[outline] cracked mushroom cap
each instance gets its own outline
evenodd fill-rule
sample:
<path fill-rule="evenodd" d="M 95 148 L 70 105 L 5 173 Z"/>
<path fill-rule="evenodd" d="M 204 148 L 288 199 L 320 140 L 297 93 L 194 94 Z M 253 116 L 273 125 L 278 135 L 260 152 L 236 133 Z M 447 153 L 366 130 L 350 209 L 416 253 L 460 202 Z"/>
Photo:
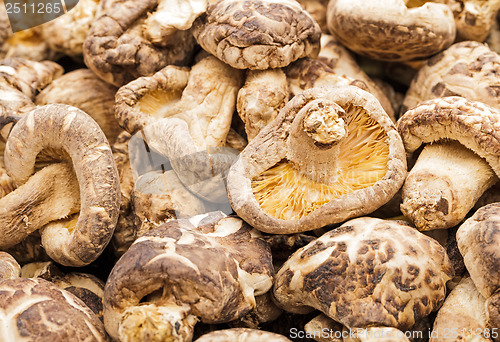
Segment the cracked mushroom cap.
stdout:
<path fill-rule="evenodd" d="M 21 118 L 12 130 L 6 145 L 5 154 L 6 170 L 20 188 L 0 200 L 2 209 L 0 217 L 3 229 L 1 247 L 9 247 L 20 242 L 35 230 L 47 224 L 41 232 L 42 244 L 51 258 L 64 265 L 81 266 L 92 262 L 99 256 L 110 240 L 117 222 L 120 199 L 120 191 L 117 171 L 108 141 L 95 121 L 82 111 L 74 107 L 61 104 L 54 104 L 36 108 Z M 71 161 L 73 168 L 66 163 L 51 164 L 33 175 L 38 154 L 46 152 L 58 152 L 53 158 Z M 22 196 L 29 198 L 40 195 L 37 202 L 28 201 L 19 207 Z M 59 188 L 65 191 L 62 193 L 52 191 Z M 48 223 L 60 219 L 64 221 Z M 60 165 L 65 165 L 61 171 Z M 39 176 L 43 171 L 45 176 Z"/>
<path fill-rule="evenodd" d="M 203 49 L 218 57 L 222 61 L 237 69 L 266 69 L 283 67 L 300 58 L 309 56 L 314 57 L 319 52 L 321 31 L 318 25 L 310 15 L 294 0 L 222 0 L 209 5 L 207 12 L 196 20 L 193 25 L 193 34 L 197 41 Z"/>
<path fill-rule="evenodd" d="M 500 57 L 486 45 L 478 42 L 466 41 L 455 44 L 428 60 L 420 69 L 413 79 L 407 91 L 403 102 L 402 113 L 424 101 L 435 98 L 451 96 L 461 96 L 470 100 L 482 102 L 496 108 L 500 108 Z"/>
<path fill-rule="evenodd" d="M 443 247 L 433 239 L 426 236 L 402 221 L 392 221 L 365 217 L 352 220 L 318 238 L 292 255 L 277 273 L 273 293 L 278 305 L 288 311 L 295 313 L 306 313 L 313 308 L 318 309 L 331 318 L 349 328 L 363 328 L 373 326 L 381 326 L 394 327 L 402 330 L 411 328 L 419 318 L 426 316 L 441 305 L 446 295 L 446 283 L 453 276 L 453 270 Z"/>
<path fill-rule="evenodd" d="M 102 323 L 88 307 L 79 299 L 70 293 L 60 289 L 54 284 L 39 278 L 32 279 L 18 278 L 0 282 L 0 340 L 5 341 L 34 342 L 71 341 L 87 341 L 97 342 L 110 341 Z"/>
<path fill-rule="evenodd" d="M 181 25 L 181 29 L 174 28 L 164 33 L 162 29 L 179 19 L 178 23 L 189 23 L 193 14 L 197 15 L 201 13 L 196 7 L 180 8 L 183 4 L 188 4 L 197 1 L 161 0 L 146 0 L 142 1 L 130 0 L 102 0 L 100 4 L 99 15 L 92 24 L 83 46 L 83 53 L 85 64 L 100 77 L 107 82 L 119 87 L 141 76 L 149 76 L 167 65 L 185 65 L 190 61 L 195 47 L 195 41 L 188 27 Z M 158 29 L 160 30 L 159 36 L 150 33 Z M 175 18 L 177 13 L 181 13 L 180 18 Z"/>
<path fill-rule="evenodd" d="M 138 340 L 161 341 L 174 337 L 183 341 L 192 338 L 194 324 L 200 319 L 206 323 L 223 323 L 242 317 L 256 306 L 255 297 L 265 293 L 272 287 L 273 273 L 270 250 L 258 232 L 236 217 L 224 217 L 219 212 L 186 219 L 170 221 L 150 231 L 135 241 L 129 249 L 118 261 L 111 272 L 106 284 L 104 296 L 104 320 L 107 331 L 113 339 L 120 340 L 134 339 Z"/>
<path fill-rule="evenodd" d="M 378 60 L 393 61 L 406 61 L 428 57 L 446 48 L 453 43 L 456 34 L 455 23 L 452 11 L 447 5 L 427 2 L 421 6 L 407 7 L 404 0 L 331 0 L 328 5 L 327 24 L 331 33 L 336 35 L 340 42 L 349 49 L 357 53 Z"/>
<path fill-rule="evenodd" d="M 21 268 L 17 261 L 8 253 L 0 251 L 0 281 L 8 279 L 14 279 L 20 277 Z"/>
<path fill-rule="evenodd" d="M 232 207 L 239 216 L 261 231 L 276 234 L 290 234 L 314 229 L 366 214 L 376 209 L 391 199 L 401 186 L 406 175 L 406 158 L 402 143 L 393 123 L 374 96 L 354 86 L 339 87 L 323 87 L 308 89 L 288 102 L 274 121 L 269 124 L 248 144 L 230 170 L 227 178 L 228 192 Z"/>
<path fill-rule="evenodd" d="M 240 328 L 233 328 L 229 329 L 214 331 L 204 335 L 197 339 L 195 342 L 231 342 L 235 341 L 242 342 L 259 342 L 263 341 L 274 342 L 290 342 L 290 340 L 284 336 L 279 334 L 269 332 L 256 329 Z"/>

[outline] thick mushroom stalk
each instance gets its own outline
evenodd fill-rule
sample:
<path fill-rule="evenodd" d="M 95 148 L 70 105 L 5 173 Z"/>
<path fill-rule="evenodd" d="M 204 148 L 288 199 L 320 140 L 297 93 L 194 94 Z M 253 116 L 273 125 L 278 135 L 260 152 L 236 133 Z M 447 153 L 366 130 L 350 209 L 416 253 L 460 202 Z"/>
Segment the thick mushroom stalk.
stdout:
<path fill-rule="evenodd" d="M 456 225 L 463 219 L 479 198 L 488 188 L 499 180 L 487 162 L 480 157 L 457 142 L 443 142 L 425 146 L 420 155 L 415 165 L 411 170 L 402 189 L 403 202 L 401 206 L 402 214 L 411 219 L 420 230 L 430 230 L 451 227 Z"/>

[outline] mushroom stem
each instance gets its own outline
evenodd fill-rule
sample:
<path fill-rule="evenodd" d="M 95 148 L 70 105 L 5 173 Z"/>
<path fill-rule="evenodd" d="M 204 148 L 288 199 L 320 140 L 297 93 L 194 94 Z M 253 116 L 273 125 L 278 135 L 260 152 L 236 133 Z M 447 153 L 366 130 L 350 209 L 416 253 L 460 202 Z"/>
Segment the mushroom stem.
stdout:
<path fill-rule="evenodd" d="M 419 230 L 446 229 L 459 223 L 483 193 L 499 179 L 495 174 L 487 162 L 473 152 L 457 142 L 443 142 L 426 145 L 419 156 L 415 165 L 409 173 L 402 190 L 403 203 L 401 205 L 401 212 L 411 220 Z"/>
<path fill-rule="evenodd" d="M 0 240 L 0 250 L 16 245 L 25 239 L 28 235 L 52 221 L 64 218 L 80 210 L 80 196 L 78 182 L 71 166 L 65 163 L 58 163 L 46 167 L 35 174 L 24 184 L 4 197 L 0 199 L 0 227 L 3 227 L 2 236 Z"/>

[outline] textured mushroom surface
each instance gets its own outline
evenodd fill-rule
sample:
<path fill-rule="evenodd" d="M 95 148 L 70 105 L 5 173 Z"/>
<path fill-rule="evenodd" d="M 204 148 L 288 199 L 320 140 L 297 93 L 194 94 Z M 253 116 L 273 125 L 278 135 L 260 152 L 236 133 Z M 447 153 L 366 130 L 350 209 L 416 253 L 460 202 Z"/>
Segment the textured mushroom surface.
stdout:
<path fill-rule="evenodd" d="M 41 25 L 11 34 L 11 30 L 9 27 L 8 31 L 9 37 L 0 47 L 0 58 L 20 58 L 28 60 L 41 62 L 42 61 L 57 59 L 59 54 L 50 48 L 49 44 L 43 39 L 43 29 Z"/>
<path fill-rule="evenodd" d="M 500 127 L 500 111 L 482 103 L 455 96 L 425 101 L 408 111 L 399 119 L 397 127 L 408 153 L 414 153 L 421 145 L 426 144 L 414 166 L 410 171 L 402 189 L 403 202 L 401 206 L 402 211 L 419 229 L 428 230 L 452 227 L 460 222 L 482 194 L 497 181 L 500 174 L 499 154 L 500 150 L 498 127 Z"/>
<path fill-rule="evenodd" d="M 330 32 L 336 36 L 342 44 L 357 53 L 375 59 L 390 61 L 406 61 L 430 56 L 444 49 L 453 43 L 456 33 L 455 23 L 452 11 L 447 5 L 427 2 L 421 6 L 407 8 L 404 0 L 331 0 L 328 5 L 327 24 Z"/>
<path fill-rule="evenodd" d="M 170 221 L 148 232 L 134 242 L 128 251 L 122 256 L 113 269 L 107 281 L 104 296 L 104 320 L 106 328 L 111 337 L 118 340 L 135 340 L 163 341 L 168 338 L 189 341 L 192 336 L 193 325 L 200 319 L 206 323 L 219 323 L 226 322 L 242 317 L 256 306 L 255 297 L 266 293 L 272 286 L 273 272 L 270 250 L 258 232 L 236 217 L 227 217 L 213 213 L 188 219 Z"/>
<path fill-rule="evenodd" d="M 23 192 L 14 191 L 2 199 L 1 220 L 4 231 L 1 245 L 3 249 L 20 242 L 34 231 L 49 223 L 41 232 L 43 245 L 49 255 L 58 262 L 66 265 L 81 266 L 96 260 L 111 238 L 118 216 L 120 197 L 118 175 L 109 144 L 101 129 L 89 116 L 77 108 L 60 104 L 39 107 L 22 117 L 12 130 L 6 145 L 5 156 L 6 170 Z M 60 152 L 51 156 L 57 160 L 65 160 L 68 162 L 51 164 L 33 175 L 37 158 L 42 151 L 49 153 Z M 38 201 L 34 202 L 28 199 L 39 196 Z M 36 176 L 38 181 L 33 183 Z M 39 176 L 42 171 L 45 175 Z"/>
<path fill-rule="evenodd" d="M 5 341 L 34 342 L 72 341 L 110 341 L 102 323 L 82 301 L 70 293 L 60 289 L 52 283 L 39 278 L 33 279 L 18 278 L 0 282 L 0 340 Z"/>
<path fill-rule="evenodd" d="M 0 252 L 0 281 L 7 279 L 14 279 L 20 277 L 21 268 L 17 261 L 9 254 L 5 252 Z"/>
<path fill-rule="evenodd" d="M 193 34 L 199 44 L 206 50 L 234 68 L 243 69 L 263 69 L 283 67 L 300 58 L 308 56 L 316 56 L 319 51 L 321 31 L 318 25 L 310 15 L 294 0 L 222 0 L 209 5 L 207 12 L 196 20 L 193 25 Z"/>
<path fill-rule="evenodd" d="M 391 221 L 365 217 L 352 220 L 329 232 L 294 253 L 277 273 L 273 293 L 278 304 L 285 310 L 296 313 L 306 313 L 315 308 L 349 328 L 363 328 L 373 326 L 381 326 L 394 327 L 402 330 L 411 328 L 419 318 L 425 317 L 440 306 L 444 300 L 446 292 L 446 283 L 454 274 L 444 248 L 434 240 L 424 235 L 402 221 Z"/>
<path fill-rule="evenodd" d="M 428 60 L 420 69 L 413 79 L 405 96 L 402 108 L 402 113 L 422 102 L 430 99 L 449 96 L 461 96 L 470 100 L 479 101 L 496 108 L 500 109 L 500 57 L 486 45 L 478 42 L 467 41 L 454 44 L 447 49 Z"/>
<path fill-rule="evenodd" d="M 92 24 L 83 46 L 83 54 L 86 65 L 105 81 L 119 87 L 141 76 L 149 76 L 167 65 L 183 65 L 189 62 L 193 52 L 195 42 L 189 30 L 177 30 L 173 33 L 156 41 L 147 36 L 148 27 L 148 19 L 155 8 L 160 8 L 159 4 L 167 1 L 148 0 L 142 1 L 129 0 L 125 1 L 113 0 L 104 0 L 100 2 L 99 15 Z M 166 5 L 166 10 L 175 12 L 178 8 Z M 172 1 L 171 5 L 177 1 Z"/>
<path fill-rule="evenodd" d="M 265 127 L 247 146 L 229 172 L 227 180 L 229 197 L 233 208 L 237 214 L 259 230 L 276 234 L 287 234 L 310 230 L 371 212 L 385 203 L 398 191 L 406 175 L 406 158 L 401 140 L 392 122 L 374 96 L 354 86 L 339 87 L 320 87 L 309 89 L 291 99 L 280 112 L 276 119 Z"/>
<path fill-rule="evenodd" d="M 291 340 L 282 335 L 277 334 L 265 331 L 255 329 L 237 328 L 229 329 L 216 331 L 206 334 L 197 339 L 195 342 L 226 342 L 230 341 L 247 342 L 259 342 L 263 341 L 276 342 L 286 342 Z"/>

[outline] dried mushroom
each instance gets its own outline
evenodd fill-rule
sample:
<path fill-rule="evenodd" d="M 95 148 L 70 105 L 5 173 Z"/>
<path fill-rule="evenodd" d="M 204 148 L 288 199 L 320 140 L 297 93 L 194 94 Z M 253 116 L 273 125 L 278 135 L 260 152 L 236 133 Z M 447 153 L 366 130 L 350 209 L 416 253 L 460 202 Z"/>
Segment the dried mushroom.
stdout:
<path fill-rule="evenodd" d="M 116 88 L 103 81 L 99 78 L 91 71 L 87 69 L 79 69 L 71 72 L 67 73 L 55 80 L 41 91 L 36 97 L 35 104 L 40 105 L 59 103 L 70 105 L 79 108 L 92 117 L 99 125 L 112 145 L 121 131 L 121 130 L 115 117 L 113 108 L 115 98 Z"/>
<path fill-rule="evenodd" d="M 399 120 L 397 126 L 407 152 L 412 153 L 425 144 L 415 164 L 410 171 L 402 189 L 403 202 L 401 206 L 402 213 L 415 224 L 419 230 L 433 230 L 453 227 L 461 221 L 483 193 L 498 180 L 500 174 L 498 134 L 495 129 L 500 127 L 500 111 L 482 103 L 455 96 L 430 100 L 422 103 L 406 112 Z"/>
<path fill-rule="evenodd" d="M 483 207 L 476 211 L 474 215 L 465 221 L 459 228 L 457 232 L 457 241 L 459 249 L 464 258 L 464 263 L 477 290 L 486 300 L 486 311 L 488 322 L 492 327 L 500 327 L 500 299 L 499 294 L 500 284 L 498 274 L 500 270 L 500 259 L 498 251 L 498 243 L 500 236 L 500 203 L 494 203 Z"/>
<path fill-rule="evenodd" d="M 427 61 L 420 69 L 413 79 L 405 96 L 402 108 L 402 113 L 424 101 L 436 98 L 450 96 L 461 96 L 470 100 L 482 102 L 493 107 L 500 109 L 500 56 L 489 49 L 487 45 L 477 42 L 467 41 L 455 44 Z"/>
<path fill-rule="evenodd" d="M 451 292 L 447 297 L 443 305 L 439 310 L 433 326 L 433 335 L 429 342 L 456 342 L 463 341 L 486 342 L 491 342 L 491 331 L 487 323 L 485 299 L 477 290 L 471 278 L 468 277 L 463 279 Z M 456 332 L 455 336 L 446 333 L 447 330 Z"/>
<path fill-rule="evenodd" d="M 229 329 L 215 331 L 204 335 L 197 339 L 195 342 L 227 342 L 231 341 L 246 342 L 259 342 L 263 341 L 270 342 L 291 342 L 285 336 L 269 332 L 255 329 L 237 328 Z"/>
<path fill-rule="evenodd" d="M 43 31 L 42 26 L 38 26 L 21 31 L 9 35 L 8 39 L 0 46 L 0 58 L 20 58 L 33 61 L 56 60 L 58 56 L 57 52 L 51 49 L 49 45 L 43 37 Z"/>
<path fill-rule="evenodd" d="M 237 69 L 246 69 L 259 70 L 283 67 L 300 58 L 309 56 L 315 57 L 319 51 L 321 31 L 318 25 L 310 15 L 294 0 L 221 0 L 210 4 L 205 14 L 199 17 L 193 24 L 193 34 L 197 41 L 203 49 L 218 57 L 222 61 Z"/>
<path fill-rule="evenodd" d="M 452 11 L 447 5 L 430 2 L 426 2 L 421 7 L 419 2 L 414 6 L 403 0 L 331 0 L 328 5 L 327 24 L 331 33 L 335 35 L 344 46 L 357 53 L 377 60 L 394 61 L 406 61 L 428 57 L 446 48 L 453 43 L 456 33 L 455 23 Z"/>
<path fill-rule="evenodd" d="M 266 70 L 248 70 L 244 86 L 239 90 L 237 100 L 237 111 L 242 120 L 245 125 L 245 130 L 248 141 L 252 140 L 264 127 L 276 117 L 279 111 L 288 102 L 289 94 L 286 76 L 281 69 L 270 69 Z"/>
<path fill-rule="evenodd" d="M 127 341 L 163 341 L 168 340 L 191 341 L 194 326 L 199 319 L 205 323 L 221 323 L 240 318 L 256 306 L 255 297 L 266 293 L 272 286 L 273 272 L 269 248 L 262 239 L 259 233 L 237 218 L 213 213 L 188 219 L 170 221 L 148 232 L 134 242 L 130 248 L 118 261 L 111 272 L 106 284 L 104 296 L 104 320 L 107 331 L 114 340 Z"/>
<path fill-rule="evenodd" d="M 39 107 L 24 115 L 13 128 L 6 145 L 5 154 L 5 164 L 8 173 L 19 187 L 0 200 L 0 219 L 3 234 L 0 243 L 0 248 L 5 249 L 22 241 L 30 234 L 41 227 L 42 244 L 51 258 L 64 265 L 81 266 L 94 261 L 101 253 L 111 238 L 118 216 L 120 196 L 117 171 L 108 142 L 98 125 L 86 114 L 77 108 L 60 104 Z M 35 173 L 36 160 L 42 152 L 61 162 L 50 164 Z"/>
<path fill-rule="evenodd" d="M 368 213 L 376 209 L 392 198 L 401 186 L 406 175 L 406 160 L 402 143 L 392 122 L 374 96 L 354 86 L 339 87 L 322 87 L 309 89 L 290 100 L 275 120 L 268 125 L 246 147 L 230 170 L 227 179 L 228 193 L 233 208 L 240 217 L 261 231 L 277 234 L 290 234 L 314 229 Z"/>
<path fill-rule="evenodd" d="M 273 293 L 278 305 L 288 311 L 295 313 L 307 313 L 314 307 L 348 328 L 391 327 L 405 330 L 412 327 L 417 320 L 428 315 L 442 305 L 446 292 L 446 283 L 452 276 L 453 272 L 444 248 L 434 240 L 424 235 L 402 221 L 392 221 L 365 217 L 352 220 L 329 232 L 294 253 L 277 273 Z"/>
<path fill-rule="evenodd" d="M 21 268 L 17 261 L 9 254 L 5 252 L 0 251 L 0 282 L 7 279 L 14 279 L 20 277 Z"/>
<path fill-rule="evenodd" d="M 75 341 L 87 341 L 97 342 L 110 341 L 102 323 L 95 315 L 82 301 L 72 294 L 57 287 L 48 281 L 38 278 L 33 279 L 17 278 L 0 282 L 0 340 L 5 341 L 34 342 Z"/>

